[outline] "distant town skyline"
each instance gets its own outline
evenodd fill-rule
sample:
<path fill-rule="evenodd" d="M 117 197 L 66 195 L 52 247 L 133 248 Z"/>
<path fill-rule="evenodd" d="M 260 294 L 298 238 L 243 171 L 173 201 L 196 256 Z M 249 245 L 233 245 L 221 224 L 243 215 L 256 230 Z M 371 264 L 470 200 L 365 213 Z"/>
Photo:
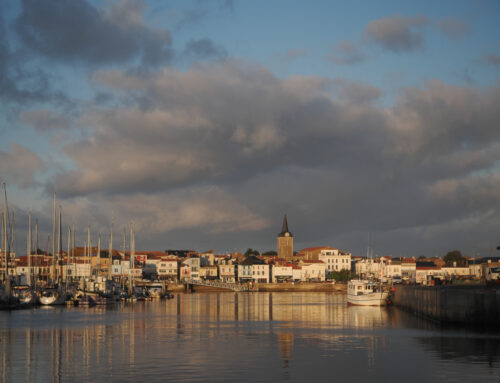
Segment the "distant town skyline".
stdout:
<path fill-rule="evenodd" d="M 296 250 L 312 246 L 331 246 L 364 256 L 369 239 L 375 255 L 442 256 L 455 248 L 468 255 L 495 256 L 500 240 L 500 132 L 498 128 L 500 97 L 499 3 L 495 1 L 402 1 L 308 2 L 293 1 L 249 2 L 224 0 L 190 1 L 81 0 L 67 1 L 5 0 L 0 5 L 0 182 L 6 182 L 10 207 L 16 216 L 16 252 L 24 254 L 29 211 L 39 220 L 42 244 L 52 230 L 52 197 L 55 190 L 62 209 L 63 227 L 75 222 L 79 247 L 90 224 L 94 238 L 100 230 L 106 247 L 112 216 L 115 220 L 115 241 L 120 244 L 123 228 L 134 221 L 137 250 L 194 249 L 220 252 L 243 251 L 250 247 L 262 251 L 277 250 L 276 238 L 286 211 Z"/>

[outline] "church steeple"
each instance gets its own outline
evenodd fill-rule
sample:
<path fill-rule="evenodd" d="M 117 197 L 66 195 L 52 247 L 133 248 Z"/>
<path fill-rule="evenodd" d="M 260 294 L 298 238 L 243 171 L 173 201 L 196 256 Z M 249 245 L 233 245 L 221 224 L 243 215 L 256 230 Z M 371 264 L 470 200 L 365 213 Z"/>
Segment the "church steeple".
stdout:
<path fill-rule="evenodd" d="M 293 237 L 292 233 L 290 233 L 288 228 L 287 217 L 286 212 L 284 215 L 282 229 L 281 233 L 278 234 L 279 237 L 283 237 L 285 236 L 289 237 Z"/>
<path fill-rule="evenodd" d="M 278 248 L 278 257 L 283 258 L 289 261 L 293 260 L 293 236 L 291 232 L 289 232 L 286 212 L 284 215 L 282 229 L 281 233 L 278 234 L 277 242 Z"/>

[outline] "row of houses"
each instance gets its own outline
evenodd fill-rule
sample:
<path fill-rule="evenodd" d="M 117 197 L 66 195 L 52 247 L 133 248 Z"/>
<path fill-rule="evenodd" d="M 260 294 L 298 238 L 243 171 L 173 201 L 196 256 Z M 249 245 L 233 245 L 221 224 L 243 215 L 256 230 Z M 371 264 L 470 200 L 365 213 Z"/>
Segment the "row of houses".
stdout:
<path fill-rule="evenodd" d="M 58 277 L 67 278 L 88 278 L 96 275 L 116 278 L 129 277 L 139 278 L 144 277 L 163 280 L 180 281 L 187 279 L 198 279 L 221 280 L 225 282 L 243 282 L 268 283 L 325 281 L 333 272 L 351 269 L 351 254 L 329 247 L 303 249 L 291 261 L 272 255 L 262 255 L 245 257 L 239 253 L 218 256 L 211 251 L 203 253 L 188 252 L 181 255 L 176 255 L 165 252 L 136 252 L 133 257 L 134 261 L 130 263 L 130 253 L 113 250 L 110 258 L 107 251 L 101 251 L 98 256 L 96 247 L 89 250 L 78 248 L 68 254 L 63 251 L 56 261 L 51 255 L 41 254 L 31 255 L 30 259 L 26 256 L 15 258 L 15 262 L 10 269 L 10 274 L 19 276 L 23 275 L 43 281 L 53 280 Z"/>
<path fill-rule="evenodd" d="M 399 258 L 395 259 L 388 257 L 380 257 L 373 259 L 365 259 L 355 258 L 353 261 L 353 270 L 356 275 L 368 278 L 373 277 L 383 279 L 396 279 L 400 278 L 404 281 L 420 284 L 428 284 L 434 279 L 446 280 L 459 279 L 485 279 L 489 268 L 496 267 L 500 267 L 500 257 L 488 257 L 473 259 L 469 259 L 461 265 L 454 264 L 448 265 L 440 258 L 417 260 L 414 258 Z"/>

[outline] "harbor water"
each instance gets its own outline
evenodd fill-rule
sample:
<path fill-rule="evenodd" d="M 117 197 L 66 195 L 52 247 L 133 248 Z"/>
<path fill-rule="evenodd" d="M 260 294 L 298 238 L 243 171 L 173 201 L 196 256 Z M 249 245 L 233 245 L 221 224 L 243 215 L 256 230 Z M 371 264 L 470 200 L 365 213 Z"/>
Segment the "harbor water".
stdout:
<path fill-rule="evenodd" d="M 500 334 L 494 331 L 462 328 L 444 328 L 394 308 L 346 306 L 345 293 L 253 293 L 213 292 L 175 295 L 175 299 L 147 302 L 125 303 L 100 307 L 42 307 L 37 309 L 0 312 L 0 382 L 288 382 L 327 381 L 350 382 L 500 382 Z"/>

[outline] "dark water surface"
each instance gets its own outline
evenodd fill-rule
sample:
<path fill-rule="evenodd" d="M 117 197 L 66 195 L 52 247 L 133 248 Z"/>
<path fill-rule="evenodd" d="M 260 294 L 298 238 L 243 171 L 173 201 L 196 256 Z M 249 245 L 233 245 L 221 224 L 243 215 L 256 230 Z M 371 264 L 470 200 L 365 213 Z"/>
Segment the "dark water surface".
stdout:
<path fill-rule="evenodd" d="M 444 329 L 393 308 L 347 307 L 344 294 L 325 293 L 237 293 L 212 293 L 179 294 L 172 300 L 89 308 L 44 307 L 32 310 L 0 312 L 0 382 L 192 382 L 394 382 L 500 382 L 500 334 L 461 329 Z"/>

